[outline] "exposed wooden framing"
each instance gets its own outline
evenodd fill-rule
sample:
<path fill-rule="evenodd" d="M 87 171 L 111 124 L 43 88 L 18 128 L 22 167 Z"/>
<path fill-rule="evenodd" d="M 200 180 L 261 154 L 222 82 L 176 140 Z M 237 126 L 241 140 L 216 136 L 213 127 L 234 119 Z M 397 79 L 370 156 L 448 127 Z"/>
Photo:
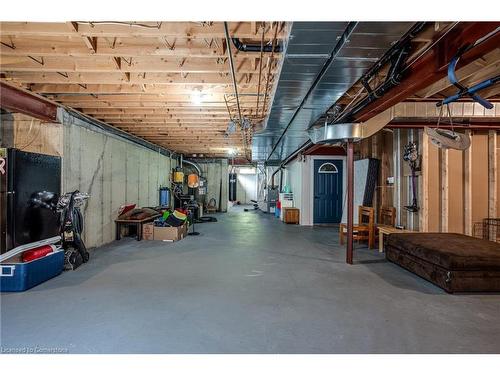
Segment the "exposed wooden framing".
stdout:
<path fill-rule="evenodd" d="M 493 218 L 497 218 L 497 180 L 498 176 L 497 153 L 497 132 L 491 129 L 488 134 L 488 146 L 489 150 L 488 157 L 488 180 L 489 184 L 488 193 L 488 217 Z"/>
<path fill-rule="evenodd" d="M 464 151 L 464 231 L 466 235 L 472 235 L 473 228 L 472 217 L 472 160 L 473 144 L 471 143 L 470 147 Z M 470 137 L 471 132 L 466 130 Z"/>
<path fill-rule="evenodd" d="M 55 94 L 67 94 L 86 93 L 91 92 L 97 94 L 138 94 L 142 92 L 140 84 L 132 84 L 106 84 L 88 85 L 82 86 L 78 84 L 32 84 L 32 90 L 40 93 Z M 150 84 L 148 87 L 148 93 L 153 94 L 191 94 L 193 88 L 188 85 L 176 85 Z M 257 86 L 251 84 L 247 85 L 239 85 L 241 95 L 249 94 L 257 96 L 258 91 Z M 214 94 L 222 94 L 228 91 L 227 85 L 223 84 L 214 84 L 212 85 L 204 85 Z"/>
<path fill-rule="evenodd" d="M 428 158 L 429 152 L 429 138 L 426 132 L 422 132 L 421 157 L 422 165 L 421 169 L 420 188 L 421 193 L 420 194 L 421 199 L 419 215 L 419 225 L 420 231 L 425 232 L 429 232 L 429 223 L 428 219 L 429 213 L 429 188 L 428 184 L 429 178 L 429 169 L 430 167 Z"/>
<path fill-rule="evenodd" d="M 448 232 L 449 205 L 449 200 L 448 167 L 448 149 L 441 149 L 440 152 L 441 176 L 440 177 L 441 181 L 440 185 L 441 189 L 441 232 Z"/>
<path fill-rule="evenodd" d="M 67 72 L 64 77 L 55 72 L 4 72 L 7 80 L 14 80 L 23 83 L 35 83 L 42 84 L 46 83 L 55 84 L 79 84 L 79 83 L 96 85 L 103 84 L 141 84 L 182 85 L 192 85 L 196 86 L 205 85 L 226 85 L 230 83 L 230 79 L 226 76 L 215 73 L 191 73 L 187 76 L 180 73 L 149 73 L 146 78 L 142 73 L 134 72 L 130 74 L 130 80 L 124 80 L 122 74 L 115 71 L 105 72 L 83 72 L 79 73 L 71 72 Z M 257 78 L 253 74 L 250 81 L 243 83 L 247 85 L 257 84 Z M 237 73 L 237 77 L 238 83 L 242 82 L 245 76 Z M 273 81 L 273 76 L 270 80 Z"/>
<path fill-rule="evenodd" d="M 191 101 L 192 92 L 179 94 L 169 92 L 162 94 L 151 94 L 147 93 L 137 94 L 100 95 L 94 93 L 95 97 L 87 94 L 81 95 L 47 95 L 53 100 L 64 102 L 86 102 L 90 103 L 101 102 L 139 102 L 143 101 L 150 102 L 164 102 Z M 210 102 L 215 101 L 220 102 L 224 102 L 224 96 L 221 94 L 209 94 L 205 96 L 204 102 Z M 250 103 L 254 100 L 251 99 L 253 95 L 243 96 L 240 101 Z"/>
<path fill-rule="evenodd" d="M 173 102 L 169 101 L 159 102 L 104 102 L 87 103 L 85 102 L 63 102 L 67 105 L 76 108 L 107 108 L 115 106 L 119 106 L 123 108 L 164 108 L 171 105 L 171 108 L 190 108 L 190 102 L 186 100 L 187 101 L 179 101 Z M 224 102 L 216 102 L 204 103 L 198 105 L 198 107 L 225 108 Z"/>
<path fill-rule="evenodd" d="M 224 31 L 222 22 L 214 22 L 212 26 L 208 27 L 204 27 L 195 22 L 162 22 L 158 28 L 156 22 L 148 22 L 148 28 L 137 26 L 131 26 L 132 23 L 114 24 L 104 24 L 97 22 L 93 22 L 92 25 L 88 22 L 84 23 L 78 22 L 78 33 L 82 35 L 89 36 L 113 38 L 114 37 L 173 37 L 194 39 L 207 38 L 224 38 Z M 74 36 L 74 31 L 68 28 L 64 23 L 48 22 L 2 22 L 2 35 L 46 37 L 50 36 L 67 37 Z M 255 39 L 256 35 L 252 30 L 251 22 L 229 22 L 229 30 L 232 36 L 240 38 L 251 39 Z M 266 30 L 266 39 L 270 39 L 272 35 L 269 30 Z M 278 35 L 280 39 L 284 37 L 284 31 L 280 31 Z"/>
<path fill-rule="evenodd" d="M 69 23 L 74 31 L 75 32 L 79 35 L 81 35 L 84 42 L 90 52 L 94 54 L 97 53 L 97 36 L 86 36 L 79 33 L 79 26 L 77 22 L 71 22 Z"/>
<path fill-rule="evenodd" d="M 496 70 L 498 73 L 500 57 L 500 48 L 498 48 L 487 54 L 481 59 L 476 60 L 466 66 L 460 67 L 457 71 L 457 76 L 464 85 L 471 85 L 476 83 L 481 80 L 494 75 Z M 427 98 L 435 95 L 453 86 L 449 81 L 448 77 L 445 77 L 415 94 L 417 97 Z M 452 89 L 456 91 L 456 88 Z"/>
<path fill-rule="evenodd" d="M 128 45 L 119 45 L 112 49 L 98 38 L 97 43 L 98 54 L 101 56 L 119 57 L 126 56 L 133 58 L 143 56 L 182 57 L 209 58 L 224 56 L 218 49 L 208 49 L 201 45 L 197 47 L 187 45 L 174 48 L 176 49 L 165 48 L 158 43 L 136 44 L 135 39 L 130 39 Z M 9 45 L 0 45 L 0 53 L 4 54 L 23 56 L 30 55 L 63 57 L 67 56 L 84 57 L 89 56 L 90 52 L 85 46 L 81 46 L 76 43 L 71 43 L 69 46 L 66 38 L 62 40 L 48 41 L 42 41 L 35 44 L 16 46 L 16 49 L 9 48 Z M 1 38 L 2 42 L 7 39 Z"/>
<path fill-rule="evenodd" d="M 33 72 L 50 72 L 65 71 L 70 72 L 74 71 L 83 72 L 108 72 L 116 70 L 116 67 L 109 64 L 110 58 L 109 56 L 94 55 L 91 59 L 87 57 L 79 57 L 65 56 L 61 57 L 45 56 L 43 65 L 35 61 L 25 58 L 22 56 L 3 54 L 0 63 L 0 67 L 1 71 L 18 72 L 28 71 Z M 127 64 L 126 70 L 131 72 L 188 73 L 226 73 L 229 68 L 228 62 L 219 63 L 217 58 L 196 58 L 190 57 L 188 62 L 187 57 L 180 63 L 172 58 L 159 57 L 155 56 L 142 56 L 134 58 L 131 64 Z M 234 60 L 240 74 L 245 74 L 248 80 L 248 74 L 256 72 L 252 58 L 244 57 L 239 57 Z M 273 63 L 274 59 L 271 62 L 271 67 L 270 74 L 274 74 L 276 70 Z M 120 57 L 113 57 L 116 59 Z"/>
<path fill-rule="evenodd" d="M 395 129 L 393 132 L 393 167 L 394 173 L 393 198 L 394 206 L 399 209 L 396 210 L 396 224 L 403 225 L 402 207 L 401 190 L 401 167 L 402 169 L 401 162 L 402 149 L 401 134 L 401 130 Z"/>
<path fill-rule="evenodd" d="M 499 23 L 491 22 L 460 22 L 444 35 L 436 35 L 436 40 L 431 49 L 427 49 L 423 56 L 406 67 L 404 76 L 399 84 L 385 92 L 381 97 L 367 105 L 354 116 L 357 121 L 364 121 L 411 96 L 416 92 L 423 89 L 445 77 L 449 62 L 458 49 L 465 45 L 474 43 L 479 39 L 491 33 L 497 29 Z M 496 33 L 489 38 L 470 49 L 461 56 L 461 63 L 467 64 L 498 48 L 498 43 L 500 39 L 500 33 Z"/>
<path fill-rule="evenodd" d="M 212 151 L 203 154 L 223 155 L 229 146 L 240 149 L 251 140 L 252 130 L 239 139 L 232 135 L 228 137 L 224 135 L 229 120 L 223 96 L 233 92 L 233 83 L 229 74 L 228 48 L 233 42 L 221 43 L 225 36 L 223 22 L 87 22 L 73 21 L 65 23 L 52 23 L 10 22 L 0 23 L 0 63 L 1 81 L 42 94 L 50 99 L 94 117 L 126 131 L 164 145 L 175 145 L 174 150 L 200 150 L 200 145 Z M 234 55 L 235 79 L 238 89 L 242 116 L 257 121 L 255 109 L 256 99 L 260 104 L 258 71 L 264 57 L 269 61 L 269 85 L 277 84 L 276 73 L 283 53 L 263 52 L 259 54 L 236 51 Z M 288 31 L 276 23 L 276 28 L 261 29 L 259 22 L 232 22 L 227 25 L 230 36 L 242 39 L 250 43 L 259 43 L 262 39 L 271 40 L 276 34 L 276 42 L 282 42 Z M 203 93 L 203 98 L 199 102 L 193 99 L 193 92 Z"/>

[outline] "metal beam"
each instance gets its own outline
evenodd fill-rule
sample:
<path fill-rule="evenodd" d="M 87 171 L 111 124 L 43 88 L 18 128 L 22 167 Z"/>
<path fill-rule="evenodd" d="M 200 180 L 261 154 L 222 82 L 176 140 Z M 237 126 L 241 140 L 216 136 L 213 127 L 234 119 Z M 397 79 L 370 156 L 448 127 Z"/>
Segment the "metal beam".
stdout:
<path fill-rule="evenodd" d="M 470 130 L 500 130 L 500 122 L 469 122 L 455 123 L 452 125 L 448 123 L 444 124 L 443 123 L 439 124 L 439 128 L 443 129 Z M 426 127 L 435 128 L 437 127 L 437 123 L 413 122 L 397 122 L 393 123 L 390 123 L 384 127 L 390 129 L 422 129 Z"/>
<path fill-rule="evenodd" d="M 428 50 L 422 55 L 411 62 L 402 70 L 403 76 L 400 84 L 388 90 L 385 95 L 369 103 L 353 115 L 356 121 L 365 121 L 370 118 L 407 98 L 414 93 L 427 87 L 446 76 L 448 64 L 455 53 L 464 46 L 473 44 L 480 39 L 498 29 L 499 22 L 461 22 L 444 35 L 439 35 Z M 500 34 L 498 30 L 494 35 L 479 43 L 462 56 L 461 63 L 468 64 L 496 48 L 500 45 Z"/>
<path fill-rule="evenodd" d="M 57 106 L 54 104 L 39 97 L 18 89 L 3 82 L 0 82 L 0 107 L 13 112 L 18 112 L 46 121 L 56 121 L 57 115 Z"/>

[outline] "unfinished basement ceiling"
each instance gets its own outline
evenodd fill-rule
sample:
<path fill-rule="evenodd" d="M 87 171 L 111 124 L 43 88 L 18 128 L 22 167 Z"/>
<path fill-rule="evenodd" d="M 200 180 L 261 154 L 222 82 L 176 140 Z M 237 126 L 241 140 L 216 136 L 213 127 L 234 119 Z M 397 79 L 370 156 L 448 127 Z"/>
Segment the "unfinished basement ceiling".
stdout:
<path fill-rule="evenodd" d="M 267 125 L 264 130 L 254 135 L 252 149 L 253 160 L 258 161 L 278 162 L 284 160 L 308 140 L 306 129 L 316 120 L 360 78 L 367 69 L 371 66 L 396 42 L 413 26 L 412 22 L 295 22 L 292 26 L 281 73 Z M 334 55 L 331 63 L 308 96 L 308 92 L 332 55 Z M 299 109 L 301 102 L 305 99 L 303 106 Z"/>
<path fill-rule="evenodd" d="M 1 22 L 0 27 L 0 69 L 2 80 L 30 90 L 154 143 L 180 153 L 213 157 L 226 156 L 229 149 L 237 149 L 239 156 L 245 156 L 245 145 L 251 145 L 252 130 L 244 135 L 239 129 L 226 135 L 230 119 L 238 123 L 239 118 L 226 41 L 224 22 L 75 22 L 59 23 Z M 269 51 L 261 53 L 240 51 L 231 42 L 231 51 L 233 58 L 242 116 L 258 127 L 269 111 L 282 53 Z M 230 38 L 238 38 L 242 43 L 256 45 L 281 45 L 287 34 L 284 22 L 229 22 L 228 26 Z M 250 147 L 246 151 L 250 158 Z"/>

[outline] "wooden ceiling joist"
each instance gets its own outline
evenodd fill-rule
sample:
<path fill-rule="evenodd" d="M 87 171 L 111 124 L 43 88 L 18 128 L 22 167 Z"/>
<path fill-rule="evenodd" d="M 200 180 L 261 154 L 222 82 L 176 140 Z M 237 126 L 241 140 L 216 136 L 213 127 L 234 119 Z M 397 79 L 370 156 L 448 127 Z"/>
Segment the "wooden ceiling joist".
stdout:
<path fill-rule="evenodd" d="M 31 84 L 31 90 L 44 94 L 56 94 L 60 95 L 67 94 L 87 94 L 92 93 L 97 95 L 102 94 L 138 94 L 143 92 L 140 84 L 99 84 L 95 85 L 89 84 L 85 85 L 79 84 Z M 196 88 L 193 84 L 189 85 L 177 85 L 179 86 L 156 84 L 149 84 L 147 94 L 192 94 Z M 199 86 L 209 90 L 213 94 L 222 94 L 227 93 L 228 89 L 227 85 L 223 84 L 216 84 L 210 85 L 204 84 Z M 250 84 L 248 85 L 240 85 L 240 90 L 241 94 L 256 94 L 258 86 Z"/>
<path fill-rule="evenodd" d="M 119 37 L 134 37 L 138 38 L 147 37 L 157 37 L 184 38 L 195 39 L 224 38 L 224 31 L 223 24 L 220 22 L 205 23 L 197 22 L 105 22 L 92 21 L 83 22 L 78 21 L 78 34 L 91 37 L 104 37 L 108 38 Z M 31 36 L 34 37 L 47 37 L 51 36 L 66 37 L 74 36 L 75 31 L 70 29 L 65 23 L 49 22 L 2 22 L 2 35 L 9 35 L 19 37 Z M 229 22 L 229 29 L 231 36 L 244 39 L 254 39 L 258 38 L 257 32 L 251 28 L 251 22 Z M 274 31 L 269 28 L 270 23 L 266 23 L 265 36 L 265 40 L 271 40 Z M 281 27 L 278 33 L 278 38 L 281 39 L 286 35 Z"/>
<path fill-rule="evenodd" d="M 45 56 L 43 64 L 22 55 L 2 55 L 0 62 L 0 70 L 13 72 L 104 72 L 104 73 L 117 71 L 116 57 L 103 56 L 95 55 L 91 58 L 87 57 L 78 57 L 66 56 L 62 57 L 52 56 Z M 220 61 L 216 58 L 191 58 L 183 63 L 174 57 L 170 58 L 153 56 L 142 56 L 140 57 L 132 58 L 129 64 L 120 60 L 120 65 L 119 70 L 134 73 L 227 73 L 229 66 L 227 61 Z M 255 57 L 245 57 L 236 59 L 235 63 L 238 67 L 238 73 L 242 74 L 255 73 Z M 271 73 L 276 73 L 275 63 L 271 63 L 272 69 Z"/>
<path fill-rule="evenodd" d="M 239 51 L 225 38 L 224 22 L 90 22 L 71 21 L 66 23 L 42 22 L 0 22 L 0 80 L 21 88 L 30 90 L 128 132 L 179 152 L 202 153 L 208 156 L 224 156 L 229 147 L 243 150 L 243 140 L 238 131 L 229 136 L 225 135 L 229 120 L 236 118 L 234 88 L 228 58 L 228 44 L 234 57 L 235 75 L 242 115 L 256 125 L 267 115 L 268 110 L 256 117 L 256 103 L 265 104 L 264 108 L 270 108 L 269 95 L 277 81 L 276 77 L 283 53 L 260 53 Z M 281 44 L 288 33 L 283 22 L 229 22 L 230 38 L 239 38 L 246 43 Z M 265 77 L 267 90 L 259 90 L 259 76 Z"/>
<path fill-rule="evenodd" d="M 31 84 L 36 83 L 41 84 L 45 83 L 56 84 L 92 84 L 96 85 L 103 84 L 140 84 L 185 85 L 194 85 L 198 87 L 206 85 L 226 85 L 230 83 L 230 77 L 225 73 L 190 73 L 186 74 L 178 73 L 139 73 L 131 72 L 129 80 L 123 78 L 123 74 L 115 71 L 103 72 L 66 72 L 62 71 L 58 72 L 34 72 L 30 71 L 16 72 L 0 69 L 8 79 L 22 83 Z M 237 73 L 237 80 L 239 85 L 258 85 L 258 78 L 255 73 L 249 76 Z M 274 84 L 274 74 L 269 81 Z"/>

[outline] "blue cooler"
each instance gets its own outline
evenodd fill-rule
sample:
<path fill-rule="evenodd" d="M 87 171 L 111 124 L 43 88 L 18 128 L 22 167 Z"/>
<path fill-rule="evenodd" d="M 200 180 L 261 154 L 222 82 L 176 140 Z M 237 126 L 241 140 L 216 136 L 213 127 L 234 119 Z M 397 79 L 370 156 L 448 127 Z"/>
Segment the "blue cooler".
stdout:
<path fill-rule="evenodd" d="M 15 292 L 24 291 L 44 282 L 58 275 L 63 271 L 64 265 L 64 250 L 60 248 L 59 249 L 42 257 L 26 263 L 4 263 L 0 264 L 1 271 L 0 276 L 0 288 L 1 292 Z"/>

